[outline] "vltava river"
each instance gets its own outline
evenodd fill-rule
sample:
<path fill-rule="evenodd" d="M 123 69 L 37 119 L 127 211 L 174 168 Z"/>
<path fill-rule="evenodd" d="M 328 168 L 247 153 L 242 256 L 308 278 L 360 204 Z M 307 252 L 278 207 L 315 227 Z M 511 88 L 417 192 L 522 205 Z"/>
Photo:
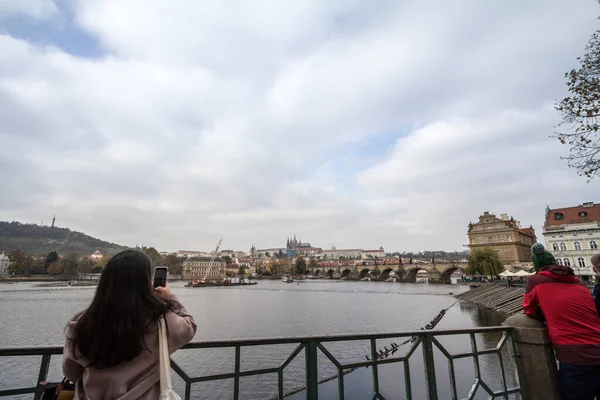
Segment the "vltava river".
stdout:
<path fill-rule="evenodd" d="M 369 333 L 415 330 L 426 324 L 442 309 L 452 304 L 455 299 L 449 294 L 468 290 L 467 286 L 372 282 L 326 281 L 318 280 L 287 284 L 277 281 L 260 281 L 257 286 L 229 288 L 185 288 L 183 282 L 171 282 L 172 288 L 199 324 L 194 341 L 225 339 Z M 39 287 L 31 283 L 0 284 L 0 347 L 62 345 L 65 323 L 77 312 L 87 307 L 96 288 L 55 288 Z M 233 349 L 178 351 L 173 357 L 190 375 L 233 372 Z M 499 314 L 462 302 L 450 309 L 437 328 L 448 329 L 500 325 L 504 318 Z M 3 358 L 0 374 L 0 389 L 32 385 L 37 378 L 40 356 L 24 359 Z M 271 348 L 255 348 L 242 350 L 242 370 L 277 366 L 293 351 L 293 345 L 281 345 Z M 381 393 L 388 399 L 405 399 L 402 367 L 398 363 L 379 367 Z M 241 399 L 275 399 L 277 376 L 241 378 Z M 346 399 L 371 399 L 371 371 L 364 368 L 345 376 Z M 343 363 L 362 361 L 369 352 L 368 341 L 326 344 L 327 348 Z M 194 399 L 232 399 L 233 380 L 195 384 L 192 391 Z M 460 398 L 465 397 L 474 380 L 472 357 L 456 361 L 457 382 Z M 414 399 L 424 398 L 422 353 L 419 348 L 410 359 Z M 302 353 L 285 370 L 284 380 L 286 391 L 304 383 L 304 358 Z M 436 349 L 436 366 L 440 398 L 450 398 L 448 387 L 447 360 Z M 500 384 L 497 355 L 481 357 L 482 370 L 489 380 L 488 385 L 498 389 Z M 440 341 L 452 353 L 470 351 L 469 337 L 445 337 Z M 338 398 L 336 380 L 320 386 L 320 399 Z M 500 336 L 494 334 L 478 335 L 479 348 L 493 347 Z M 320 354 L 319 378 L 335 372 L 331 363 Z M 61 380 L 60 357 L 53 357 L 50 380 Z M 181 380 L 173 373 L 174 383 L 183 396 Z M 304 392 L 287 399 L 304 399 Z M 390 341 L 381 341 L 377 347 L 389 346 Z M 482 392 L 476 398 L 487 398 Z"/>

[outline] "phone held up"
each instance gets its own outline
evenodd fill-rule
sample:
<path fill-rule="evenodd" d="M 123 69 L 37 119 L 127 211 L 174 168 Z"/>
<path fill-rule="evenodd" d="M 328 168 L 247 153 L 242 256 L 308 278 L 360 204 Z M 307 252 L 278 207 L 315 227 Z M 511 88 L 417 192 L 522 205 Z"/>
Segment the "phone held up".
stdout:
<path fill-rule="evenodd" d="M 154 279 L 153 284 L 154 288 L 161 286 L 162 287 L 166 287 L 167 281 L 168 268 L 164 266 L 159 266 L 155 268 L 154 273 Z"/>

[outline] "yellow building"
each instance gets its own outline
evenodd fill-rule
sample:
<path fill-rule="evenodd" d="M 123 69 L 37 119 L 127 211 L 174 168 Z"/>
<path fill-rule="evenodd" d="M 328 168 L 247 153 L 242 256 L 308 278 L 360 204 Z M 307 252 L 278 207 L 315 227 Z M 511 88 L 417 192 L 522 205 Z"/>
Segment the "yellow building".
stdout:
<path fill-rule="evenodd" d="M 508 264 L 516 262 L 531 262 L 531 245 L 537 242 L 534 229 L 530 226 L 529 228 L 521 228 L 519 221 L 511 217 L 509 218 L 507 214 L 502 214 L 500 218 L 486 211 L 479 218 L 477 223 L 470 223 L 468 227 L 469 246 L 472 252 L 485 248 L 490 248 L 497 251 L 501 262 Z"/>

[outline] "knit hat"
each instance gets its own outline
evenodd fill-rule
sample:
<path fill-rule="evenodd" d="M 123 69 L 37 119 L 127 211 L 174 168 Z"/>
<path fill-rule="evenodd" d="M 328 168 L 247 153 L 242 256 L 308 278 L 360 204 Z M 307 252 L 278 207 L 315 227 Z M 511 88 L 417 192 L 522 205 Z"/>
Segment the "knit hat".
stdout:
<path fill-rule="evenodd" d="M 542 268 L 549 265 L 556 265 L 556 260 L 552 254 L 545 250 L 544 246 L 540 243 L 536 243 L 531 247 L 532 255 L 532 260 L 534 268 L 536 272 Z"/>

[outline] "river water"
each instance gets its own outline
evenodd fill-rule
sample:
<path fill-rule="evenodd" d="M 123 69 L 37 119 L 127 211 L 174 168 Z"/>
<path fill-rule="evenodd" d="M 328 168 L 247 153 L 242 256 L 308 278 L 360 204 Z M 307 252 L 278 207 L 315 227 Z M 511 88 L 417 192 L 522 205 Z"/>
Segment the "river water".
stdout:
<path fill-rule="evenodd" d="M 426 324 L 443 308 L 450 306 L 455 301 L 451 294 L 467 290 L 468 286 L 400 283 L 334 281 L 315 280 L 288 284 L 277 281 L 260 281 L 256 286 L 228 288 L 185 288 L 183 282 L 173 282 L 170 286 L 199 324 L 194 341 L 228 339 L 392 332 L 415 330 Z M 94 287 L 71 287 L 57 288 L 39 287 L 32 283 L 0 284 L 0 347 L 62 345 L 65 323 L 77 312 L 87 307 L 94 293 Z M 191 375 L 233 372 L 233 349 L 207 349 L 179 351 L 172 357 Z M 450 309 L 437 328 L 450 329 L 500 325 L 504 319 L 502 315 L 464 302 L 460 302 Z M 0 389 L 32 385 L 37 377 L 40 357 L 8 358 L 2 360 L 3 367 L 0 373 Z M 242 370 L 277 366 L 294 350 L 294 345 L 281 345 L 272 347 L 242 349 Z M 405 399 L 402 364 L 387 364 L 379 368 L 381 394 L 388 399 Z M 277 376 L 241 378 L 241 398 L 253 400 L 275 398 Z M 371 370 L 363 368 L 345 376 L 345 399 L 366 399 L 372 397 Z M 342 363 L 361 362 L 370 351 L 368 341 L 329 343 L 324 346 Z M 233 380 L 194 384 L 192 394 L 194 399 L 232 399 Z M 460 398 L 465 398 L 475 378 L 472 358 L 457 360 L 455 365 Z M 413 399 L 425 398 L 421 348 L 411 356 Z M 499 389 L 501 381 L 497 355 L 481 356 L 481 365 L 484 381 L 494 389 Z M 285 369 L 284 380 L 286 391 L 304 383 L 304 358 L 302 353 Z M 436 349 L 436 367 L 440 399 L 450 398 L 447 360 Z M 469 336 L 452 336 L 439 339 L 451 354 L 470 351 Z M 319 386 L 320 399 L 337 398 L 337 380 Z M 495 347 L 499 334 L 476 335 L 479 348 Z M 332 364 L 320 353 L 319 364 L 319 378 L 336 372 Z M 61 380 L 60 357 L 53 357 L 50 375 L 51 380 Z M 182 381 L 173 373 L 174 384 L 182 395 Z M 286 398 L 291 400 L 305 398 L 304 392 Z M 389 346 L 390 340 L 378 341 L 378 347 Z M 487 398 L 480 390 L 475 398 Z M 513 374 L 509 373 L 509 383 Z"/>

